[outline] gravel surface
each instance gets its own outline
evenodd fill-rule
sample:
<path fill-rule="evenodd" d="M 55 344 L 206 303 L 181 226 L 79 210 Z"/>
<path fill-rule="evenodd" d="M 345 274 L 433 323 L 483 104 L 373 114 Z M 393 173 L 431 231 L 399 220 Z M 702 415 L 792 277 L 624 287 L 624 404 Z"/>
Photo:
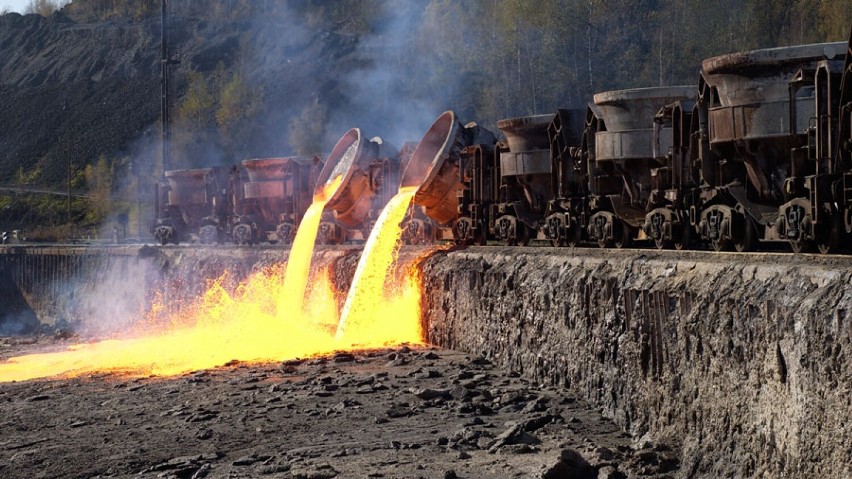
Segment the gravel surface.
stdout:
<path fill-rule="evenodd" d="M 108 374 L 71 379 L 40 380 L 0 384 L 0 476 L 7 478 L 62 477 L 282 477 L 286 478 L 377 477 L 397 478 L 574 477 L 584 478 L 661 477 L 677 468 L 676 454 L 664 447 L 637 443 L 568 390 L 540 386 L 499 369 L 485 359 L 447 350 L 405 347 L 270 364 L 234 364 L 168 378 L 129 378 Z M 68 338 L 0 338 L 1 357 L 68 344 Z"/>

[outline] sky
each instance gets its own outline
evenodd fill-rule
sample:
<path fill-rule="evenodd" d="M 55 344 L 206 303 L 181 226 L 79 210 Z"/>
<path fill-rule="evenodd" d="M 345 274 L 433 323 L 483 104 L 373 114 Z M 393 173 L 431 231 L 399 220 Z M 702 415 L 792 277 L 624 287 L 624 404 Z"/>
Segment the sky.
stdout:
<path fill-rule="evenodd" d="M 27 4 L 29 0 L 0 0 L 0 11 L 4 10 L 8 7 L 12 11 L 22 12 Z"/>

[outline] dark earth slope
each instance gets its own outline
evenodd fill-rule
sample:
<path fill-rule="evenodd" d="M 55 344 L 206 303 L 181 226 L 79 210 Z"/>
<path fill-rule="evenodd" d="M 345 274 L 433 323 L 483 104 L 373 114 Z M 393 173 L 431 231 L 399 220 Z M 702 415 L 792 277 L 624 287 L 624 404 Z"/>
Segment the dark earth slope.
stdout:
<path fill-rule="evenodd" d="M 48 18 L 12 13 L 0 17 L 0 183 L 10 183 L 18 171 L 42 170 L 36 183 L 60 185 L 64 182 L 69 160 L 78 166 L 92 163 L 101 155 L 128 155 L 144 169 L 155 168 L 160 104 L 160 21 L 157 17 L 131 21 L 78 23 L 59 12 Z M 308 31 L 296 25 L 269 19 L 265 22 L 217 21 L 177 17 L 170 22 L 173 50 L 180 61 L 173 74 L 174 104 L 179 107 L 186 93 L 188 71 L 200 73 L 210 81 L 217 68 L 226 77 L 238 70 L 246 80 L 248 90 L 260 97 L 260 105 L 246 122 L 252 126 L 238 159 L 214 153 L 205 158 L 187 158 L 181 166 L 197 166 L 232 162 L 253 156 L 287 153 L 290 148 L 286 141 L 288 120 L 319 96 L 334 99 L 339 89 L 328 73 L 334 69 L 338 75 L 357 64 L 349 58 L 358 38 L 319 29 Z"/>

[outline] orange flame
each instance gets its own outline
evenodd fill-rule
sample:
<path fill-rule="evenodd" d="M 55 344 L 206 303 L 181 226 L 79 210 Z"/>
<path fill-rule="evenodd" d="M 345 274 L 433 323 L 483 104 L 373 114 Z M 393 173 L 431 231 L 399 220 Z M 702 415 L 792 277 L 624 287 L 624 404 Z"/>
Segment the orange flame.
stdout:
<path fill-rule="evenodd" d="M 401 283 L 388 282 L 386 278 L 396 260 L 401 232 L 399 226 L 414 192 L 402 192 L 389 203 L 373 231 L 362 255 L 352 287 L 347 298 L 343 322 L 339 324 L 338 297 L 327 268 L 317 272 L 307 288 L 314 243 L 322 206 L 340 184 L 339 178 L 315 199 L 314 210 L 302 221 L 283 276 L 281 266 L 270 267 L 253 274 L 231 291 L 226 288 L 227 274 L 212 282 L 201 298 L 162 320 L 152 316 L 126 338 L 74 345 L 64 351 L 16 357 L 0 364 L 0 382 L 55 376 L 76 376 L 96 372 L 111 372 L 135 376 L 172 375 L 218 366 L 233 360 L 260 362 L 326 354 L 337 350 L 373 347 L 396 343 L 421 341 L 419 304 L 421 287 L 419 273 L 410 267 Z M 150 309 L 156 314 L 167 310 L 161 303 Z"/>

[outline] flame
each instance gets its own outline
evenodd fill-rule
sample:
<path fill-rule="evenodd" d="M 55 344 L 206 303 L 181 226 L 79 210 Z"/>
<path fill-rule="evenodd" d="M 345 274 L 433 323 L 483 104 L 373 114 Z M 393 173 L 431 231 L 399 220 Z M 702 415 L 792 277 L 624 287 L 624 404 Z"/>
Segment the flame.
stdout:
<path fill-rule="evenodd" d="M 70 377 L 93 373 L 116 373 L 134 376 L 166 376 L 219 366 L 234 360 L 250 362 L 270 361 L 327 354 L 339 350 L 374 347 L 405 342 L 421 343 L 420 316 L 420 276 L 416 268 L 408 266 L 401 282 L 387 281 L 399 253 L 400 224 L 415 191 L 401 191 L 385 208 L 365 247 L 339 323 L 338 298 L 342 295 L 334 288 L 328 268 L 320 269 L 309 282 L 310 265 L 322 206 L 340 185 L 340 178 L 330 183 L 317 197 L 300 225 L 286 268 L 279 264 L 254 273 L 230 292 L 227 286 L 231 281 L 227 273 L 209 284 L 204 294 L 191 304 L 181 306 L 177 311 L 165 302 L 152 305 L 150 314 L 128 337 L 74 345 L 63 351 L 22 356 L 0 363 L 0 382 L 59 376 Z"/>
<path fill-rule="evenodd" d="M 159 375 L 167 376 L 221 365 L 233 360 L 252 362 L 327 354 L 340 348 L 333 338 L 337 314 L 336 302 L 326 303 L 334 291 L 327 268 L 321 271 L 313 281 L 315 285 L 308 294 L 310 303 L 324 306 L 313 310 L 318 314 L 330 315 L 331 325 L 327 319 L 306 320 L 300 315 L 285 315 L 283 320 L 275 311 L 274 302 L 266 298 L 268 291 L 281 289 L 280 268 L 273 267 L 253 274 L 231 295 L 222 285 L 222 277 L 212 284 L 197 303 L 170 317 L 164 331 L 154 333 L 152 324 L 147 325 L 145 335 L 70 346 L 67 351 L 15 357 L 0 365 L 0 381 L 14 381 L 59 375 L 76 376 L 97 372 L 111 372 L 136 376 Z"/>

